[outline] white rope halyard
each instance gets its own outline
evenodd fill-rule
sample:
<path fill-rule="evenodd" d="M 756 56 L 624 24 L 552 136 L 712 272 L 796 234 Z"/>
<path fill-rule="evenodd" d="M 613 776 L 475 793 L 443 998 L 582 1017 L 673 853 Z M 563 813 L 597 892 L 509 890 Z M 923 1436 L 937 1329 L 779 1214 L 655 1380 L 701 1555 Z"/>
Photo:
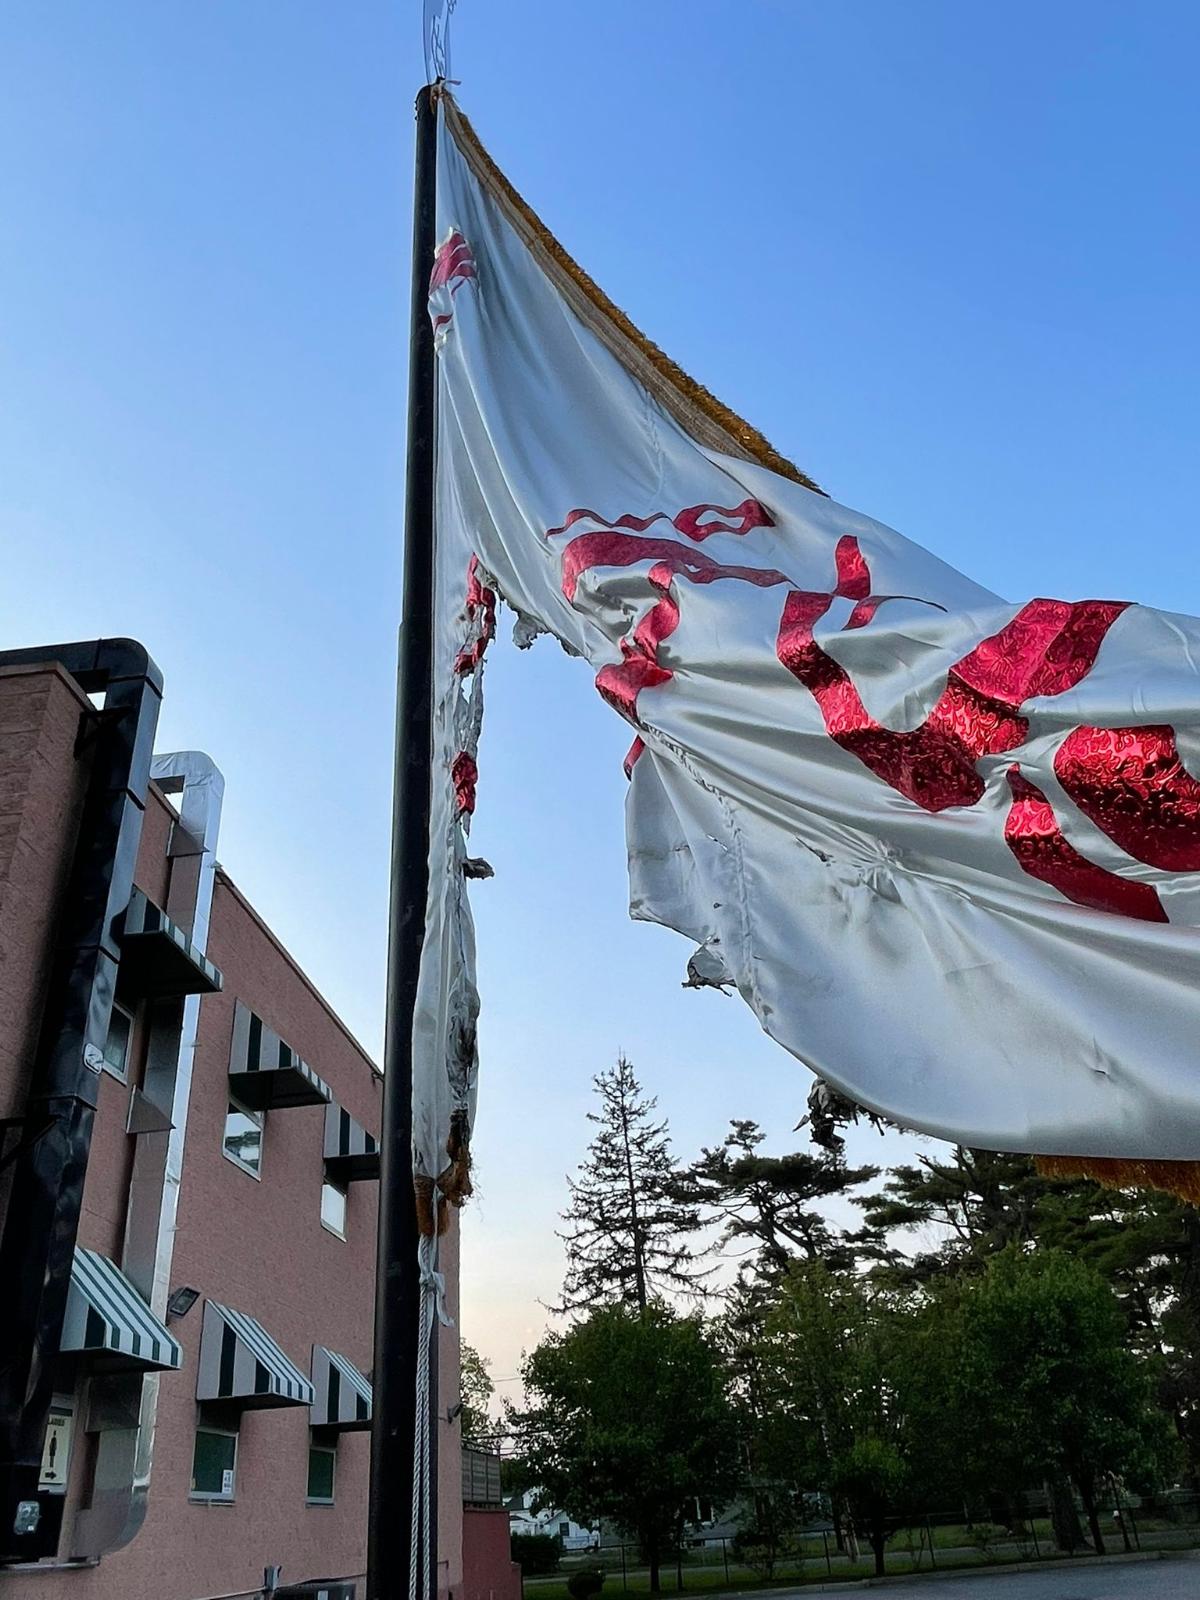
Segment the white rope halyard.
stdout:
<path fill-rule="evenodd" d="M 421 1237 L 418 1250 L 421 1299 L 419 1311 L 419 1344 L 416 1379 L 413 1490 L 410 1554 L 409 1600 L 436 1600 L 433 1575 L 437 1563 L 429 1554 L 437 1539 L 432 1488 L 433 1343 L 437 1326 L 455 1326 L 446 1306 L 446 1280 L 438 1265 L 438 1242 L 436 1231 L 432 1237 Z"/>

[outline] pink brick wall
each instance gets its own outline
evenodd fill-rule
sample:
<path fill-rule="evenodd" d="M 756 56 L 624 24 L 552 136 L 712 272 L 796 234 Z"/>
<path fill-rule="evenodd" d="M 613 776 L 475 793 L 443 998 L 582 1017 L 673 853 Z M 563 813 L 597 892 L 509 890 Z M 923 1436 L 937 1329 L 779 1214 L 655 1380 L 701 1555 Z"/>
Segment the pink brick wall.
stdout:
<path fill-rule="evenodd" d="M 508 1511 L 467 1507 L 463 1512 L 463 1536 L 462 1541 L 464 1572 L 461 1600 L 522 1600 L 521 1570 L 511 1561 Z"/>
<path fill-rule="evenodd" d="M 140 845 L 135 868 L 135 881 L 153 903 L 166 911 L 171 868 L 167 854 L 172 821 L 176 814 L 155 785 L 151 784 L 146 800 Z"/>
<path fill-rule="evenodd" d="M 345 1241 L 320 1226 L 324 1107 L 304 1107 L 267 1114 L 261 1182 L 228 1161 L 222 1151 L 234 1002 L 240 998 L 307 1059 L 355 1118 L 377 1133 L 381 1092 L 373 1067 L 227 879 L 220 876 L 214 897 L 208 953 L 225 975 L 225 989 L 202 1004 L 172 1279 L 257 1318 L 301 1371 L 308 1372 L 314 1341 L 339 1351 L 365 1370 L 371 1365 L 376 1183 L 350 1185 Z M 310 1420 L 306 1407 L 245 1412 L 240 1435 L 236 1501 L 231 1505 L 202 1504 L 188 1499 L 196 1412 L 194 1390 L 202 1305 L 174 1327 L 185 1349 L 185 1370 L 162 1381 L 149 1513 L 145 1527 L 129 1548 L 105 1558 L 96 1574 L 96 1593 L 131 1600 L 182 1600 L 254 1588 L 266 1564 L 281 1563 L 286 1581 L 360 1573 L 364 1566 L 369 1440 L 367 1433 L 344 1434 L 339 1444 L 335 1506 L 305 1505 Z"/>
<path fill-rule="evenodd" d="M 367 1370 L 371 1364 L 377 1183 L 350 1185 L 345 1241 L 320 1226 L 323 1106 L 272 1112 L 267 1117 L 261 1182 L 225 1159 L 222 1148 L 234 1003 L 241 999 L 310 1063 L 356 1120 L 378 1134 L 382 1084 L 370 1061 L 224 874 L 215 889 L 208 953 L 225 975 L 225 991 L 202 1002 L 172 1279 L 257 1318 L 299 1368 L 308 1373 L 313 1342 L 325 1343 Z M 285 1583 L 363 1573 L 370 1435 L 350 1432 L 339 1439 L 335 1505 L 305 1505 L 310 1418 L 306 1407 L 246 1412 L 242 1418 L 235 1502 L 216 1505 L 190 1500 L 197 1352 L 203 1317 L 203 1301 L 171 1328 L 185 1349 L 185 1369 L 161 1380 L 148 1516 L 134 1542 L 91 1567 L 0 1576 L 6 1598 L 38 1600 L 202 1600 L 257 1591 L 265 1565 L 281 1563 Z M 86 700 L 67 676 L 54 669 L 0 671 L 0 1116 L 22 1106 L 54 926 L 71 855 L 88 769 L 74 754 L 75 735 Z M 444 1419 L 458 1392 L 458 1330 L 440 1332 L 439 1589 L 444 1594 L 511 1600 L 506 1515 L 476 1523 L 469 1589 L 464 1590 L 459 1424 Z M 130 1087 L 103 1075 L 79 1234 L 81 1242 L 120 1260 L 132 1146 L 125 1129 Z M 167 905 L 170 873 L 166 855 L 172 811 L 153 788 L 146 805 L 137 882 L 156 904 Z M 451 1313 L 457 1315 L 457 1225 L 442 1243 Z M 78 1418 L 73 1479 L 82 1481 L 87 1454 Z M 134 1037 L 129 1084 L 138 1080 L 140 1039 Z"/>
<path fill-rule="evenodd" d="M 234 1000 L 244 1000 L 309 1061 L 355 1118 L 377 1134 L 382 1090 L 373 1066 L 226 877 L 220 876 L 214 898 L 208 953 L 225 974 L 225 990 L 202 1003 L 172 1279 L 258 1318 L 302 1372 L 309 1372 L 312 1343 L 326 1344 L 366 1369 L 371 1365 L 377 1183 L 350 1185 L 345 1241 L 320 1224 L 323 1106 L 272 1112 L 267 1116 L 261 1182 L 231 1163 L 222 1152 Z M 308 1408 L 247 1411 L 241 1428 L 235 1502 L 215 1505 L 189 1499 L 196 1406 L 194 1396 L 202 1302 L 172 1328 L 185 1350 L 184 1370 L 162 1378 L 148 1516 L 136 1539 L 92 1568 L 4 1577 L 5 1593 L 50 1600 L 192 1600 L 256 1590 L 265 1564 L 282 1564 L 286 1581 L 361 1573 L 364 1567 L 369 1435 L 345 1433 L 339 1441 L 335 1506 L 305 1505 L 309 1433 Z M 128 1088 L 104 1077 L 80 1238 L 111 1255 L 119 1254 L 129 1142 L 124 1130 Z"/>
<path fill-rule="evenodd" d="M 89 703 L 70 678 L 56 667 L 0 668 L 0 1117 L 16 1115 L 23 1109 L 31 1058 L 36 1044 L 55 923 L 66 880 L 88 772 L 87 758 L 77 760 L 73 752 L 82 713 Z"/>

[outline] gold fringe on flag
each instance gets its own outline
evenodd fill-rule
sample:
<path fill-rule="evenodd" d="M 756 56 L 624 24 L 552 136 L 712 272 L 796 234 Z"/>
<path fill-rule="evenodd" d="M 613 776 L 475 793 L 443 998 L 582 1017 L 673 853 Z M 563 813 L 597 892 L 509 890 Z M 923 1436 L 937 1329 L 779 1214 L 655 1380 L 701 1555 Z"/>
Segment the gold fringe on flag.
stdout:
<path fill-rule="evenodd" d="M 525 202 L 490 157 L 450 93 L 442 86 L 439 92 L 448 129 L 479 183 L 491 196 L 573 310 L 610 351 L 696 440 L 710 449 L 753 461 L 818 493 L 824 493 L 815 482 L 772 447 L 765 437 L 687 374 L 639 330 L 584 271 Z"/>
<path fill-rule="evenodd" d="M 1111 1189 L 1155 1189 L 1163 1191 L 1191 1204 L 1200 1205 L 1200 1161 L 1134 1160 L 1064 1156 L 1034 1156 L 1035 1168 L 1042 1176 L 1061 1179 L 1089 1179 Z"/>

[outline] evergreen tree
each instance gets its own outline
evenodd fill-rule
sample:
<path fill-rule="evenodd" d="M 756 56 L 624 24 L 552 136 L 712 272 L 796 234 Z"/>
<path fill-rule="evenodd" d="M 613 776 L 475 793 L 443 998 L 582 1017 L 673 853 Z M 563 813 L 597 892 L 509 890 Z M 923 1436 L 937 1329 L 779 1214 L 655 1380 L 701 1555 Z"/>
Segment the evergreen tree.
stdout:
<path fill-rule="evenodd" d="M 866 1226 L 861 1237 L 865 1254 L 873 1241 L 879 1258 L 887 1262 L 886 1275 L 917 1285 L 950 1273 L 981 1271 L 988 1258 L 1012 1244 L 1024 1244 L 1036 1239 L 1041 1208 L 1051 1191 L 1079 1186 L 1041 1177 L 1028 1156 L 955 1148 L 949 1161 L 920 1155 L 916 1165 L 903 1165 L 891 1170 L 881 1192 L 852 1199 L 863 1210 Z M 929 1231 L 931 1227 L 940 1242 L 932 1249 L 908 1257 L 887 1250 L 886 1240 L 897 1230 Z"/>
<path fill-rule="evenodd" d="M 782 1271 L 793 1259 L 822 1260 L 834 1271 L 852 1265 L 860 1251 L 856 1241 L 834 1227 L 815 1204 L 838 1197 L 880 1175 L 877 1166 L 848 1167 L 838 1153 L 793 1153 L 773 1158 L 758 1152 L 764 1136 L 755 1121 L 734 1120 L 722 1146 L 705 1149 L 686 1174 L 681 1192 L 695 1204 L 707 1223 L 723 1225 L 721 1243 L 752 1241 L 758 1245 L 760 1265 L 768 1275 Z"/>
<path fill-rule="evenodd" d="M 645 1096 L 629 1061 L 622 1054 L 614 1066 L 599 1073 L 593 1082 L 601 1103 L 600 1111 L 587 1116 L 598 1128 L 575 1180 L 568 1180 L 571 1200 L 564 1214 L 567 1267 L 559 1312 L 590 1311 L 606 1303 L 630 1304 L 643 1313 L 654 1297 L 672 1291 L 696 1294 L 706 1273 L 699 1265 L 700 1252 L 689 1242 L 699 1227 L 698 1209 L 684 1194 L 679 1171 L 671 1156 L 667 1122 L 653 1120 L 657 1099 Z"/>
<path fill-rule="evenodd" d="M 907 1286 L 942 1283 L 949 1277 L 972 1278 L 1008 1246 L 1062 1250 L 1094 1268 L 1114 1292 L 1126 1320 L 1128 1348 L 1149 1362 L 1161 1406 L 1170 1414 L 1187 1450 L 1189 1476 L 1200 1482 L 1200 1212 L 1185 1201 L 1153 1189 L 1114 1190 L 1088 1180 L 1048 1178 L 1038 1173 L 1031 1157 L 957 1148 L 948 1161 L 921 1156 L 917 1164 L 893 1168 L 881 1192 L 852 1199 L 863 1209 L 866 1227 L 854 1239 L 863 1255 L 877 1257 L 876 1278 Z M 909 1256 L 895 1248 L 896 1233 L 934 1234 L 934 1246 Z"/>

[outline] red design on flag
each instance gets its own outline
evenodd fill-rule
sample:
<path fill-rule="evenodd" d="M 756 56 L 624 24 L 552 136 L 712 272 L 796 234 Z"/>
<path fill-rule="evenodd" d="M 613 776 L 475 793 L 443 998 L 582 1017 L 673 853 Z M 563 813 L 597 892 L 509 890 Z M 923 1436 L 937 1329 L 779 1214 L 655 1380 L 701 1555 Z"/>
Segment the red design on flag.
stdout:
<path fill-rule="evenodd" d="M 1130 603 L 1092 600 L 1077 602 L 1037 599 L 1030 601 L 999 633 L 985 640 L 951 670 L 962 682 L 993 700 L 1015 708 L 1033 697 L 1058 695 L 1076 686 L 1090 672 L 1106 633 Z"/>
<path fill-rule="evenodd" d="M 454 664 L 455 673 L 461 675 L 473 670 L 481 663 L 487 648 L 495 635 L 497 597 L 495 591 L 483 583 L 479 576 L 478 556 L 472 553 L 467 570 L 467 586 L 464 607 L 469 627 L 473 630 L 473 637 L 458 651 Z"/>
<path fill-rule="evenodd" d="M 601 567 L 626 567 L 645 559 L 667 565 L 673 573 L 699 585 L 725 578 L 736 579 L 762 587 L 770 587 L 790 582 L 785 575 L 772 569 L 724 565 L 701 552 L 668 539 L 645 539 L 607 530 L 578 536 L 563 550 L 562 589 L 568 601 L 574 601 L 579 578 L 589 571 Z"/>
<path fill-rule="evenodd" d="M 642 689 L 654 687 L 671 679 L 673 672 L 657 663 L 658 646 L 678 627 L 679 607 L 670 590 L 674 570 L 666 563 L 659 563 L 650 569 L 648 581 L 663 596 L 640 621 L 631 635 L 620 640 L 623 662 L 603 667 L 596 676 L 596 688 L 611 705 L 631 722 L 637 722 L 637 697 Z"/>
<path fill-rule="evenodd" d="M 846 671 L 815 641 L 814 628 L 838 594 L 854 599 L 870 582 L 855 541 L 853 551 L 841 540 L 837 555 L 839 588 L 832 595 L 793 590 L 786 599 L 777 642 L 778 659 L 812 692 L 831 738 L 897 791 L 931 813 L 978 802 L 985 786 L 974 765 L 979 757 L 1015 749 L 1028 737 L 1028 721 L 1014 713 L 1026 698 L 1063 692 L 1087 675 L 1108 629 L 1125 608 L 1124 603 L 1032 600 L 1006 626 L 950 669 L 945 690 L 921 726 L 911 731 L 888 730 L 870 714 Z M 861 627 L 889 596 L 860 598 L 846 627 Z"/>
<path fill-rule="evenodd" d="M 830 737 L 897 792 L 930 813 L 977 803 L 986 787 L 975 762 L 1017 748 L 1027 740 L 1030 726 L 1019 710 L 1027 700 L 1064 693 L 1086 678 L 1110 629 L 1129 603 L 1035 599 L 950 668 L 944 690 L 921 726 L 909 731 L 887 729 L 872 716 L 848 673 L 816 640 L 814 629 L 838 598 L 855 602 L 843 629 L 861 629 L 886 601 L 917 597 L 872 594 L 870 568 L 856 537 L 840 537 L 833 556 L 837 576 L 833 592 L 790 591 L 786 597 L 776 643 L 778 659 L 812 693 Z M 741 533 L 772 522 L 756 501 L 729 510 L 709 505 L 642 518 L 630 514 L 572 539 L 563 550 L 562 591 L 573 604 L 580 579 L 589 571 L 651 561 L 647 581 L 658 598 L 620 645 L 622 661 L 602 667 L 595 681 L 604 698 L 636 727 L 640 692 L 669 682 L 675 674 L 659 655 L 681 620 L 674 580 L 703 584 L 728 579 L 766 588 L 790 584 L 776 569 L 727 565 L 676 539 L 638 536 L 661 520 L 696 540 L 716 531 Z M 1170 728 L 1075 731 L 1060 749 L 1055 771 L 1084 811 L 1133 856 L 1172 870 L 1200 870 L 1200 784 L 1183 770 Z M 1022 870 L 1054 886 L 1073 902 L 1148 920 L 1167 920 L 1156 892 L 1089 863 L 1067 842 L 1044 795 L 1013 768 L 1009 778 L 1013 799 L 1004 837 Z M 554 536 L 585 520 L 602 521 L 592 510 L 572 510 Z M 624 759 L 627 777 L 646 748 L 639 736 Z M 702 520 L 739 517 L 739 524 Z"/>
<path fill-rule="evenodd" d="M 870 572 L 857 539 L 852 536 L 844 536 L 839 539 L 835 552 L 835 563 L 837 578 L 835 594 L 862 602 L 870 598 Z"/>
<path fill-rule="evenodd" d="M 1065 838 L 1051 805 L 1043 792 L 1021 775 L 1016 764 L 1007 773 L 1013 801 L 1005 823 L 1004 839 L 1023 872 L 1052 886 L 1073 903 L 1142 920 L 1165 923 L 1169 920 L 1156 891 L 1149 885 L 1122 878 L 1086 860 Z"/>
<path fill-rule="evenodd" d="M 1200 783 L 1186 769 L 1179 754 L 1175 730 L 1167 724 L 1106 729 L 1087 726 L 1074 728 L 1058 749 L 1054 763 L 1055 774 L 1076 805 L 1104 833 L 1133 858 L 1166 871 L 1190 872 L 1200 870 Z"/>
<path fill-rule="evenodd" d="M 472 815 L 476 805 L 476 793 L 478 778 L 478 768 L 475 760 L 467 751 L 460 751 L 455 757 L 451 767 L 451 778 L 456 798 L 458 816 Z"/>
<path fill-rule="evenodd" d="M 656 522 L 666 521 L 687 537 L 698 542 L 713 534 L 725 532 L 741 536 L 759 528 L 769 528 L 775 525 L 769 512 L 759 501 L 748 498 L 734 508 L 725 508 L 712 504 L 703 504 L 684 509 L 673 517 L 664 512 L 656 512 L 644 519 L 627 513 L 612 522 L 587 508 L 571 510 L 560 527 L 548 530 L 548 538 L 563 533 L 582 520 L 590 520 L 605 528 L 644 532 Z M 701 521 L 709 513 L 715 518 L 737 518 L 736 523 L 719 520 Z"/>
<path fill-rule="evenodd" d="M 679 623 L 679 605 L 670 589 L 676 576 L 701 585 L 728 578 L 769 588 L 790 581 L 775 570 L 723 565 L 699 551 L 667 539 L 643 538 L 610 530 L 579 535 L 563 551 L 562 590 L 568 601 L 574 602 L 580 577 L 598 567 L 625 567 L 647 559 L 655 560 L 647 579 L 660 598 L 629 635 L 620 641 L 623 661 L 601 668 L 595 683 L 603 697 L 628 720 L 637 725 L 637 700 L 641 690 L 670 681 L 674 673 L 658 661 L 658 649 Z M 640 750 L 627 756 L 626 771 L 630 772 Z"/>
<path fill-rule="evenodd" d="M 476 264 L 469 244 L 457 229 L 451 228 L 436 253 L 429 284 L 430 311 L 435 337 L 444 337 L 453 316 L 452 299 L 464 282 L 477 278 Z"/>

